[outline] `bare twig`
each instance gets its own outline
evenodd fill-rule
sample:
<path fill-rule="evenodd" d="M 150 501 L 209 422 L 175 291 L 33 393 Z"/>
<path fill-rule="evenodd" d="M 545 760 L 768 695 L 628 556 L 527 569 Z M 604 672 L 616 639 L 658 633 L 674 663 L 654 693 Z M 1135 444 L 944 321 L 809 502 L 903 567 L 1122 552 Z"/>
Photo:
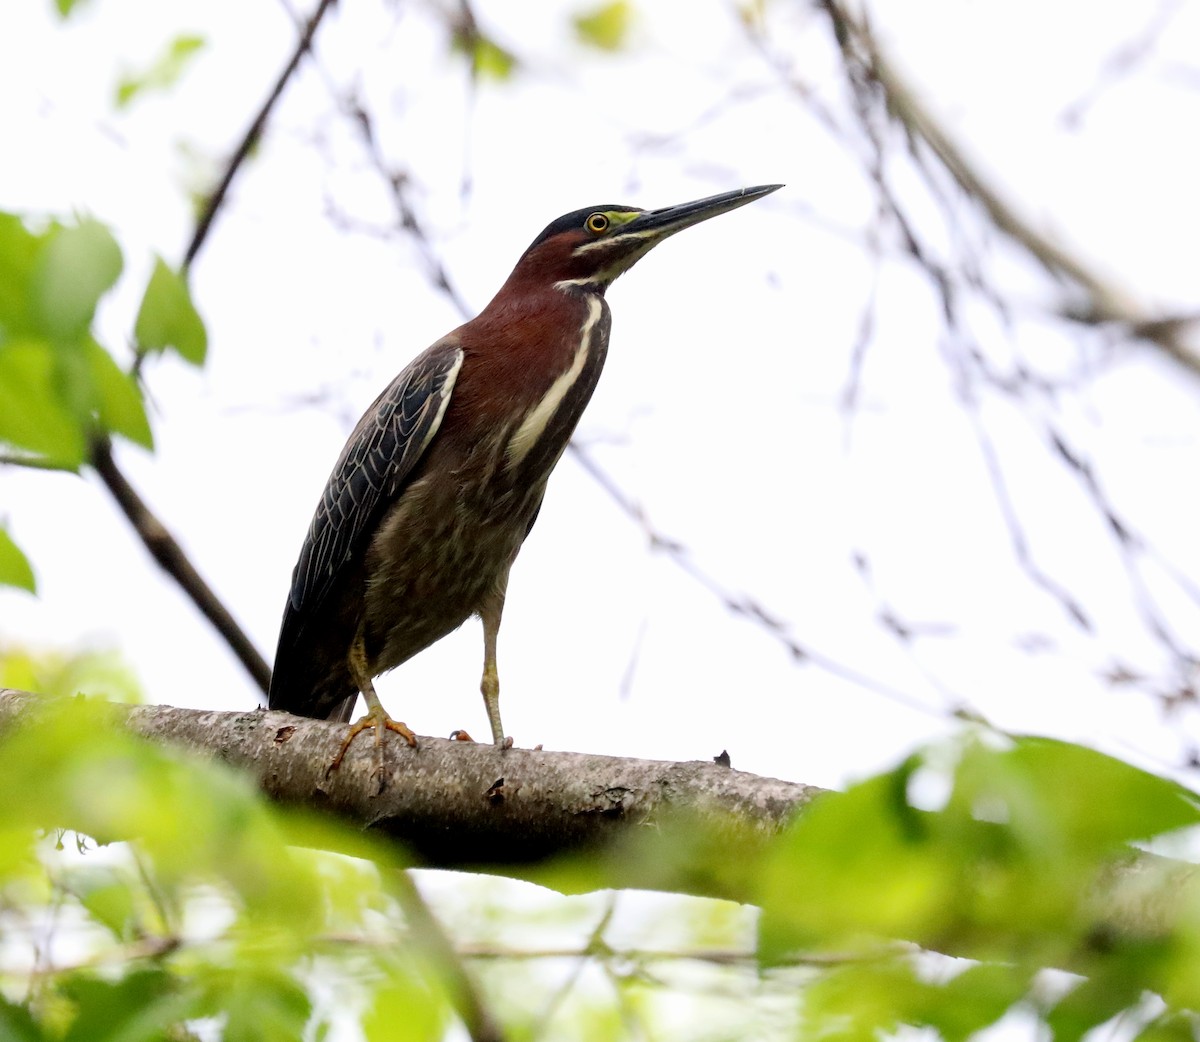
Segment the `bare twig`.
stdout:
<path fill-rule="evenodd" d="M 821 0 L 820 6 L 826 11 L 851 75 L 866 71 L 885 94 L 888 110 L 910 135 L 926 143 L 966 194 L 984 209 L 995 227 L 1043 266 L 1049 273 L 1075 286 L 1083 294 L 1083 304 L 1063 307 L 1064 316 L 1086 324 L 1117 324 L 1133 337 L 1152 343 L 1195 375 L 1200 376 L 1200 355 L 1184 341 L 1183 332 L 1197 322 L 1197 315 L 1149 315 L 1126 290 L 1100 276 L 1092 266 L 1025 220 L 973 163 L 921 101 L 913 89 L 879 47 L 868 26 L 850 13 L 838 0 Z"/>
<path fill-rule="evenodd" d="M 387 874 L 385 882 L 399 903 L 407 920 L 412 936 L 437 973 L 472 1042 L 502 1042 L 504 1033 L 480 995 L 477 983 L 454 947 L 453 942 L 420 892 L 409 873 L 398 869 Z"/>
<path fill-rule="evenodd" d="M 620 487 L 577 439 L 568 444 L 573 457 L 624 514 L 646 533 L 652 550 L 662 554 L 721 602 L 731 614 L 743 616 L 784 646 L 797 663 L 810 664 L 829 674 L 925 715 L 942 718 L 949 714 L 979 717 L 965 705 L 930 706 L 915 696 L 878 680 L 803 643 L 791 633 L 785 621 L 747 595 L 735 593 L 700 565 L 686 545 L 663 534 L 648 523 L 645 509 Z"/>
<path fill-rule="evenodd" d="M 246 159 L 260 138 L 271 113 L 305 54 L 310 50 L 314 36 L 328 10 L 336 0 L 319 0 L 317 7 L 303 29 L 291 56 L 278 76 L 274 85 L 227 163 L 222 177 L 206 201 L 191 240 L 184 254 L 183 267 L 188 269 L 204 243 L 234 179 Z"/>
<path fill-rule="evenodd" d="M 174 537 L 141 498 L 114 462 L 110 441 L 98 438 L 93 444 L 91 462 L 102 481 L 147 549 L 158 563 L 179 585 L 226 642 L 264 694 L 269 689 L 271 669 L 228 610 L 200 575 Z"/>
<path fill-rule="evenodd" d="M 358 98 L 352 96 L 341 101 L 342 110 L 351 120 L 358 132 L 369 160 L 376 171 L 387 185 L 397 212 L 399 230 L 409 235 L 416 246 L 428 279 L 436 289 L 445 295 L 464 320 L 471 317 L 473 311 L 452 281 L 411 199 L 411 180 L 407 172 L 390 164 L 382 151 L 371 116 Z"/>
<path fill-rule="evenodd" d="M 1080 96 L 1065 107 L 1060 114 L 1060 119 L 1066 127 L 1077 127 L 1097 100 L 1121 78 L 1128 75 L 1140 64 L 1146 62 L 1176 15 L 1183 8 L 1183 0 L 1160 0 L 1140 31 L 1130 39 L 1125 40 L 1109 54 L 1099 69 L 1095 82 Z"/>

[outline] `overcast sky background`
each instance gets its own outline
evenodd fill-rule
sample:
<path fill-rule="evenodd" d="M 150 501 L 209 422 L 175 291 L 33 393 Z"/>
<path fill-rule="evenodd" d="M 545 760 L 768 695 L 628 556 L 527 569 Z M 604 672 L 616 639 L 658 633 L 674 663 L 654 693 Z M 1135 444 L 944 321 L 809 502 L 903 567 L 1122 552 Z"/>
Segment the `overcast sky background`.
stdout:
<path fill-rule="evenodd" d="M 210 330 L 209 364 L 200 372 L 170 358 L 147 367 L 157 453 L 121 446 L 120 463 L 269 659 L 301 537 L 331 466 L 359 413 L 411 357 L 460 321 L 451 303 L 431 286 L 411 238 L 394 234 L 395 208 L 336 100 L 353 87 L 373 116 L 386 160 L 411 176 L 412 198 L 455 285 L 474 311 L 486 304 L 530 240 L 559 213 L 600 202 L 657 207 L 745 185 L 784 181 L 787 189 L 663 244 L 609 291 L 614 320 L 607 372 L 578 433 L 660 532 L 684 544 L 704 572 L 779 618 L 787 636 L 876 684 L 857 684 L 795 659 L 762 625 L 738 616 L 660 553 L 569 455 L 556 471 L 541 517 L 514 570 L 500 644 L 501 710 L 516 744 L 668 759 L 708 758 L 726 748 L 740 768 L 829 786 L 884 766 L 954 725 L 948 711 L 963 704 L 1003 727 L 1078 739 L 1164 769 L 1200 741 L 1195 709 L 1164 716 L 1156 699 L 1103 678 L 1116 661 L 1167 684 L 1171 666 L 1139 617 L 1130 578 L 1096 509 L 1043 443 L 1047 415 L 1093 463 L 1108 497 L 1178 573 L 1200 583 L 1197 383 L 1147 350 L 1117 347 L 1046 318 L 1054 291 L 1018 253 L 984 235 L 967 206 L 949 223 L 899 149 L 889 171 L 922 236 L 949 249 L 961 238 L 988 241 L 988 273 L 1013 304 L 1007 325 L 978 300 L 968 306 L 973 342 L 1004 371 L 1017 359 L 1072 388 L 1033 404 L 984 393 L 980 410 L 1035 560 L 1085 605 L 1097 628 L 1084 634 L 1018 566 L 973 423 L 956 394 L 957 364 L 928 281 L 888 243 L 880 265 L 868 247 L 877 205 L 851 136 L 829 133 L 794 86 L 801 82 L 851 126 L 824 18 L 797 4 L 767 3 L 765 49 L 743 32 L 731 3 L 643 4 L 628 48 L 606 57 L 571 40 L 571 4 L 476 4 L 481 26 L 523 61 L 510 81 L 473 90 L 433 8 L 360 1 L 334 11 L 233 192 L 193 270 L 193 294 Z M 933 1 L 871 7 L 880 35 L 936 113 L 1027 215 L 1154 306 L 1196 310 L 1200 83 L 1197 7 Z M 204 186 L 247 126 L 294 44 L 295 29 L 279 0 L 224 6 L 94 0 L 64 26 L 45 3 L 8 4 L 0 17 L 0 207 L 24 212 L 90 213 L 114 226 L 126 251 L 126 276 L 100 316 L 102 340 L 122 350 L 154 251 L 177 263 L 192 230 L 188 192 Z M 257 704 L 256 689 L 218 639 L 153 564 L 94 479 L 0 469 L 0 513 L 37 568 L 40 597 L 0 589 L 0 641 L 50 648 L 117 646 L 134 665 L 152 702 L 236 710 Z M 482 649 L 477 621 L 380 681 L 384 705 L 422 735 L 488 731 L 478 688 Z M 114 111 L 114 85 L 185 30 L 208 42 L 177 88 Z M 1144 580 L 1183 640 L 1197 633 L 1199 606 L 1160 568 Z M 874 313 L 854 411 L 842 407 L 867 302 Z M 1168 25 L 1125 73 L 1109 80 L 1113 57 L 1164 16 Z M 877 622 L 885 607 L 926 635 L 905 646 Z"/>

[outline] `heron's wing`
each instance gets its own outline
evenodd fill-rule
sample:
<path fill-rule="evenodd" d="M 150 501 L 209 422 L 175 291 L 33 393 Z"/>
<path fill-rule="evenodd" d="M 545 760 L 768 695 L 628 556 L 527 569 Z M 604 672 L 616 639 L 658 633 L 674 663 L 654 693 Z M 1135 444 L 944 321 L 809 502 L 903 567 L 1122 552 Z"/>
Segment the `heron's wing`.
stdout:
<path fill-rule="evenodd" d="M 295 567 L 289 601 L 289 612 L 309 614 L 317 610 L 333 585 L 339 570 L 366 546 L 374 531 L 380 511 L 399 496 L 439 428 L 463 360 L 463 351 L 455 341 L 440 341 L 408 365 L 386 388 L 356 426 L 334 468 L 315 513 Z"/>

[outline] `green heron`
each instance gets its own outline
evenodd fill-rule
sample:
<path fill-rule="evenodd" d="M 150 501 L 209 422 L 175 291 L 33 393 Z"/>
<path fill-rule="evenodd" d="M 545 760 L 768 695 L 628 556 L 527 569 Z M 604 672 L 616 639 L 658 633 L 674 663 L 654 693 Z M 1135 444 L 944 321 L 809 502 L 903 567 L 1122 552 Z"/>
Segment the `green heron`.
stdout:
<path fill-rule="evenodd" d="M 606 356 L 610 327 L 606 287 L 658 243 L 683 229 L 756 200 L 783 186 L 771 185 L 739 190 L 653 211 L 609 204 L 577 210 L 551 222 L 527 249 L 496 296 L 478 316 L 442 338 L 409 364 L 376 399 L 354 429 L 326 485 L 300 552 L 284 614 L 269 695 L 270 708 L 347 723 L 360 692 L 369 712 L 352 727 L 330 769 L 339 764 L 355 735 L 373 726 L 380 753 L 385 728 L 418 745 L 409 727 L 389 717 L 376 695 L 372 678 L 404 662 L 478 614 L 483 624 L 484 663 L 481 687 L 494 743 L 508 746 L 500 719 L 496 646 L 510 568 L 537 517 L 549 478 L 596 386 Z"/>

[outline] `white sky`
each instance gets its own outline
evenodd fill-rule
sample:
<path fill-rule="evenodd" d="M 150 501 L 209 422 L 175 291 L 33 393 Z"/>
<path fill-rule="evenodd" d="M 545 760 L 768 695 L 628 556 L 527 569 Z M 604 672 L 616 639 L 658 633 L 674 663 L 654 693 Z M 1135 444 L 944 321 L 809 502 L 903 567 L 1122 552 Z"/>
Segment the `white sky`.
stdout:
<path fill-rule="evenodd" d="M 579 432 L 662 532 L 688 545 L 703 569 L 776 615 L 799 642 L 909 696 L 926 713 L 793 660 L 762 628 L 735 617 L 661 555 L 568 456 L 558 469 L 537 526 L 514 571 L 500 647 L 503 721 L 518 744 L 670 759 L 706 758 L 728 748 L 735 767 L 829 786 L 884 766 L 951 726 L 944 709 L 961 698 L 1001 726 L 1080 739 L 1148 763 L 1172 763 L 1200 734 L 1194 710 L 1164 722 L 1153 700 L 1099 679 L 1115 658 L 1153 674 L 1165 661 L 1133 609 L 1130 582 L 1093 508 L 1038 438 L 1045 415 L 1091 460 L 1112 501 L 1183 574 L 1200 577 L 1196 386 L 1178 370 L 1139 350 L 1099 364 L 1081 390 L 1025 409 L 993 395 L 982 410 L 1037 562 L 1083 601 L 1099 628 L 1084 636 L 1017 567 L 970 423 L 954 394 L 954 372 L 928 282 L 901 261 L 883 266 L 859 409 L 850 421 L 839 408 L 874 267 L 858 233 L 873 221 L 874 199 L 853 152 L 818 123 L 739 31 L 731 5 L 646 3 L 630 50 L 610 59 L 571 46 L 565 5 L 477 4 L 481 24 L 527 62 L 513 81 L 472 94 L 425 7 L 364 2 L 339 7 L 319 36 L 320 65 L 295 81 L 194 268 L 194 294 L 210 329 L 210 364 L 198 373 L 171 359 L 148 368 L 158 453 L 123 448 L 120 462 L 269 658 L 294 560 L 324 479 L 356 417 L 406 360 L 459 321 L 406 240 L 337 230 L 326 208 L 385 229 L 394 216 L 346 121 L 334 115 L 328 84 L 363 91 L 390 162 L 412 174 L 415 200 L 453 280 L 474 308 L 484 305 L 535 233 L 560 213 L 596 202 L 659 206 L 745 185 L 782 181 L 787 189 L 666 243 L 609 292 L 615 321 L 607 371 Z M 874 11 L 896 58 L 951 128 L 1030 216 L 1153 303 L 1196 308 L 1197 69 L 1200 14 L 1182 7 L 1144 63 L 1096 95 L 1074 128 L 1062 113 L 1091 92 L 1112 52 L 1144 31 L 1150 11 L 1126 6 L 931 1 Z M 44 3 L 8 5 L 0 15 L 0 207 L 99 216 L 120 232 L 128 274 L 101 317 L 102 339 L 122 346 L 154 250 L 177 262 L 192 228 L 188 199 L 241 134 L 291 48 L 295 33 L 277 0 L 224 6 L 97 0 L 63 27 Z M 151 701 L 235 710 L 257 704 L 254 686 L 178 591 L 159 575 L 96 481 L 0 469 L 0 512 L 38 570 L 40 598 L 0 590 L 0 640 L 50 647 L 117 646 L 136 667 Z M 380 682 L 384 704 L 421 734 L 488 730 L 477 688 L 482 645 L 474 622 Z M 1016 353 L 1049 375 L 1075 371 L 1082 355 L 1038 310 L 1052 299 L 1040 277 L 1001 247 L 994 269 L 1018 305 L 1010 331 L 978 305 L 970 317 L 981 350 L 1005 367 Z M 845 110 L 822 21 L 800 6 L 770 4 L 771 49 L 839 115 Z M 175 32 L 201 32 L 209 45 L 176 89 L 115 114 L 111 97 L 120 72 L 145 67 Z M 899 156 L 894 176 L 923 233 L 936 243 L 977 230 L 950 228 Z M 907 621 L 937 627 L 912 656 L 876 623 L 882 601 Z M 1167 616 L 1195 635 L 1198 606 L 1158 582 Z M 873 590 L 853 567 L 857 550 L 870 556 Z"/>

